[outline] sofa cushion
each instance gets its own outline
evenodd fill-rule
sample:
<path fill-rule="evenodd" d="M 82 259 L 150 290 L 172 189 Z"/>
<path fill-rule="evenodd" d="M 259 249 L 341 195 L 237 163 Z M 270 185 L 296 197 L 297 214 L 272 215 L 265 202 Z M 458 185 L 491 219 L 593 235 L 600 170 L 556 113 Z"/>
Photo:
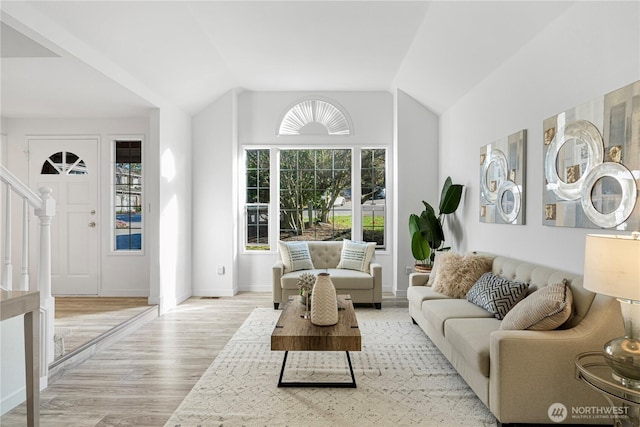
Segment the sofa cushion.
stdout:
<path fill-rule="evenodd" d="M 465 298 L 468 291 L 481 276 L 482 274 L 491 270 L 493 258 L 485 256 L 471 254 L 463 255 L 450 251 L 438 254 L 438 263 L 436 277 L 432 286 L 435 291 L 449 296 L 453 298 Z"/>
<path fill-rule="evenodd" d="M 366 290 L 373 289 L 373 276 L 359 271 L 343 269 L 315 269 L 317 270 L 304 271 L 317 275 L 320 273 L 328 272 L 331 280 L 337 290 L 345 289 L 362 290 Z M 298 277 L 304 272 L 295 272 L 285 273 L 281 278 L 281 285 L 283 289 L 297 289 Z"/>
<path fill-rule="evenodd" d="M 407 298 L 410 304 L 419 310 L 421 310 L 422 302 L 426 300 L 441 299 L 451 299 L 447 296 L 436 292 L 430 287 L 426 286 L 410 286 L 407 290 Z"/>
<path fill-rule="evenodd" d="M 439 293 L 433 290 L 433 288 L 426 286 L 410 286 L 407 290 L 407 299 L 411 302 L 416 302 L 420 304 L 425 300 L 440 299 L 451 299 L 449 296 Z"/>
<path fill-rule="evenodd" d="M 466 297 L 468 301 L 481 307 L 494 314 L 497 319 L 502 319 L 526 294 L 527 289 L 529 285 L 527 283 L 511 281 L 488 272 L 482 275 L 469 291 Z"/>
<path fill-rule="evenodd" d="M 461 318 L 492 318 L 493 314 L 476 305 L 460 299 L 441 299 L 425 300 L 422 304 L 422 312 L 425 318 L 431 325 L 433 329 L 439 331 L 444 337 L 444 323 L 450 319 Z"/>
<path fill-rule="evenodd" d="M 345 239 L 343 242 L 343 248 L 342 248 L 340 261 L 337 267 L 339 269 L 347 269 L 365 272 L 369 272 L 369 268 L 370 262 L 375 252 L 376 243 L 372 242 L 357 242 Z"/>
<path fill-rule="evenodd" d="M 294 271 L 305 270 L 309 270 L 314 268 L 311 258 L 307 242 L 287 242 L 279 241 L 279 248 L 282 261 L 283 261 L 285 273 Z"/>
<path fill-rule="evenodd" d="M 319 269 L 336 268 L 340 260 L 341 251 L 343 246 L 343 241 L 307 241 L 313 264 L 315 269 Z"/>
<path fill-rule="evenodd" d="M 571 290 L 565 278 L 561 283 L 550 284 L 543 287 L 525 298 L 520 302 L 505 316 L 501 325 L 501 329 L 506 330 L 552 330 L 557 328 L 567 321 L 570 317 L 572 312 L 572 303 L 573 299 Z"/>
<path fill-rule="evenodd" d="M 490 371 L 490 334 L 500 328 L 500 321 L 492 317 L 493 318 L 463 319 L 451 319 L 445 322 L 445 336 L 453 351 L 459 358 L 463 358 L 467 363 L 486 377 L 489 377 Z M 454 366 L 459 369 L 455 361 L 454 359 Z"/>

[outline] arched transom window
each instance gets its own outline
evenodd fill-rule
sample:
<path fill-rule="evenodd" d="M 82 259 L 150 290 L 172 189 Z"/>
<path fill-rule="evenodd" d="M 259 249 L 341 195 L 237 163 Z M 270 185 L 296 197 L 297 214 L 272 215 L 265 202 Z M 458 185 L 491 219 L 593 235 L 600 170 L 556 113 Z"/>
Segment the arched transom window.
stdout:
<path fill-rule="evenodd" d="M 323 100 L 313 99 L 303 101 L 292 107 L 284 116 L 279 126 L 278 135 L 324 134 L 333 135 L 350 135 L 351 131 L 348 119 L 342 111 L 335 105 Z"/>
<path fill-rule="evenodd" d="M 88 173 L 85 162 L 72 152 L 65 151 L 61 151 L 51 155 L 43 164 L 41 170 L 41 174 L 48 175 L 66 174 L 67 175 L 80 175 Z"/>

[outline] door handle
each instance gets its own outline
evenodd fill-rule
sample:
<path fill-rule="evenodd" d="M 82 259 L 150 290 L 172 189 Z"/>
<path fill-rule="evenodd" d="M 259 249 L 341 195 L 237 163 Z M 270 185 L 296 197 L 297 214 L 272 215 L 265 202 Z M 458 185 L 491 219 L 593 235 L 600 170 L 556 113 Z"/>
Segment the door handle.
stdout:
<path fill-rule="evenodd" d="M 96 227 L 96 223 L 92 221 L 93 222 L 89 222 L 88 225 L 90 228 L 94 228 Z"/>

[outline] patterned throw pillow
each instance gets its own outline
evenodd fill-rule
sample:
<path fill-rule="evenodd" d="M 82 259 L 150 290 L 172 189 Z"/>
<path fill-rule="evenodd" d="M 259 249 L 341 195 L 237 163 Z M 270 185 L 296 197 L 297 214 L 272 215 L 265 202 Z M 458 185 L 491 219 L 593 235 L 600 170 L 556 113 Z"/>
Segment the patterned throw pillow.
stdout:
<path fill-rule="evenodd" d="M 301 270 L 309 270 L 314 269 L 307 242 L 285 242 L 279 241 L 279 248 L 284 267 L 284 273 Z"/>
<path fill-rule="evenodd" d="M 484 308 L 491 313 L 498 319 L 502 320 L 504 317 L 526 294 L 529 284 L 527 283 L 511 281 L 488 272 L 482 275 L 469 291 L 467 295 L 467 300 L 472 303 Z"/>
<path fill-rule="evenodd" d="M 374 255 L 376 243 L 372 242 L 356 242 L 344 239 L 343 242 L 343 248 L 341 254 L 341 258 L 337 268 L 342 269 L 350 269 L 365 272 L 369 272 L 370 262 Z"/>
<path fill-rule="evenodd" d="M 552 330 L 558 328 L 568 320 L 572 314 L 572 306 L 573 298 L 571 290 L 566 279 L 563 279 L 562 283 L 555 283 L 545 286 L 529 295 L 514 307 L 504 318 L 499 329 L 508 330 Z"/>

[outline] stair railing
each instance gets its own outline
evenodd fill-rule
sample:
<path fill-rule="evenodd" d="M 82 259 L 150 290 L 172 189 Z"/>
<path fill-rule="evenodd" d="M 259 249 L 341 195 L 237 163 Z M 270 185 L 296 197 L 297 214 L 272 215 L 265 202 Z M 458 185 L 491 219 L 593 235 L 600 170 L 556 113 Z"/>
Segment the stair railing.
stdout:
<path fill-rule="evenodd" d="M 22 218 L 22 264 L 18 290 L 38 290 L 40 294 L 40 376 L 41 387 L 47 385 L 48 365 L 54 361 L 54 328 L 55 300 L 51 293 L 51 223 L 55 213 L 55 201 L 52 196 L 52 189 L 48 187 L 41 187 L 38 194 L 17 178 L 4 166 L 0 164 L 0 179 L 5 185 L 5 226 L 3 254 L 3 266 L 1 284 L 4 289 L 13 290 L 12 233 L 13 229 L 12 220 L 12 209 L 11 205 L 12 193 L 18 195 L 22 200 L 23 207 Z M 31 284 L 29 276 L 29 227 L 30 207 L 34 209 L 35 215 L 39 218 L 40 226 L 38 276 L 36 284 Z"/>

